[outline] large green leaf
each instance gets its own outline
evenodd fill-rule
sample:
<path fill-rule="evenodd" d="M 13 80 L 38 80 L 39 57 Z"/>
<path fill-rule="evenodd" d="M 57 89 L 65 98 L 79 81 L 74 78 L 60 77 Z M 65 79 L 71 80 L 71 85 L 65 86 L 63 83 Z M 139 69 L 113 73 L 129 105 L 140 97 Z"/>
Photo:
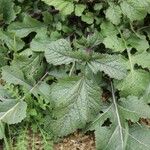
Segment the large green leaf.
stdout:
<path fill-rule="evenodd" d="M 68 64 L 75 61 L 76 60 L 75 58 L 71 56 L 72 52 L 72 49 L 70 44 L 69 41 L 68 41 L 64 39 L 61 39 L 54 42 L 50 42 L 52 43 L 50 44 L 48 49 L 45 50 L 45 56 L 48 63 L 55 65 Z"/>
<path fill-rule="evenodd" d="M 36 97 L 38 97 L 40 95 L 43 97 L 46 102 L 48 102 L 50 99 L 50 89 L 49 85 L 44 82 L 43 82 L 39 79 L 40 80 L 36 82 L 38 83 L 33 83 L 28 79 L 29 80 L 25 79 L 25 77 L 23 71 L 18 67 L 14 65 L 15 66 L 8 67 L 10 66 L 6 66 L 2 68 L 2 79 L 8 83 L 10 84 L 19 85 L 23 86 L 25 89 L 23 90 L 26 90 L 25 97 L 28 94 L 32 93 Z M 2 93 L 4 93 L 0 91 L 0 95 Z"/>
<path fill-rule="evenodd" d="M 26 112 L 27 106 L 26 102 L 25 102 L 21 100 L 19 101 L 15 99 L 12 99 L 10 95 L 7 92 L 1 85 L 0 87 L 0 123 L 3 122 L 10 124 L 15 124 L 21 122 L 26 116 Z"/>
<path fill-rule="evenodd" d="M 105 21 L 103 22 L 102 23 L 100 27 L 101 27 L 101 32 L 104 37 L 115 35 L 119 34 L 118 33 L 118 30 L 117 29 L 111 22 L 107 21 L 108 22 Z"/>
<path fill-rule="evenodd" d="M 124 119 L 131 120 L 132 122 L 136 122 L 140 119 L 138 118 L 146 118 L 144 119 L 150 118 L 150 106 L 148 105 L 143 97 L 140 99 L 137 98 L 139 97 L 132 96 L 128 96 L 127 99 L 123 98 L 120 99 L 118 104 L 118 108 L 120 113 Z"/>
<path fill-rule="evenodd" d="M 99 71 L 104 71 L 104 73 L 108 75 L 108 76 L 112 78 L 119 79 L 119 80 L 125 77 L 127 72 L 126 73 L 126 69 L 122 62 L 120 60 L 119 54 L 118 56 L 112 55 L 100 55 L 101 57 L 93 59 L 93 61 L 89 62 L 88 65 L 94 73 L 97 73 Z"/>
<path fill-rule="evenodd" d="M 7 45 L 10 50 L 12 50 L 16 51 L 20 50 L 24 47 L 25 43 L 19 38 L 14 35 L 16 34 L 14 34 L 0 30 L 0 40 L 2 43 Z"/>
<path fill-rule="evenodd" d="M 2 79 L 8 83 L 12 84 L 10 83 L 12 83 L 16 85 L 19 84 L 17 85 L 22 85 L 30 89 L 31 88 L 30 86 L 25 79 L 24 76 L 23 72 L 18 68 L 16 67 L 12 67 L 6 66 L 2 68 Z"/>
<path fill-rule="evenodd" d="M 144 67 L 142 68 L 146 68 L 150 69 L 150 53 L 148 52 L 144 52 L 140 54 L 137 54 L 132 57 L 134 64 L 139 64 L 137 65 Z"/>
<path fill-rule="evenodd" d="M 91 80 L 90 80 L 85 77 L 81 77 L 83 78 L 68 78 L 60 80 L 52 89 L 51 94 L 51 98 L 54 104 L 54 110 L 53 112 L 56 119 L 50 121 L 50 122 L 47 126 L 47 130 L 49 130 L 57 137 L 61 137 L 73 132 L 77 129 L 79 128 L 83 128 L 87 122 L 91 121 L 91 119 L 97 115 L 100 110 L 100 106 L 101 102 L 100 101 L 101 91 L 97 84 Z"/>
<path fill-rule="evenodd" d="M 128 126 L 126 120 L 130 120 L 134 122 L 138 121 L 141 117 L 146 118 L 150 117 L 150 108 L 147 103 L 143 100 L 136 97 L 129 97 L 126 99 L 120 99 L 118 104 L 114 94 L 114 89 L 112 88 L 113 97 L 112 100 L 112 104 L 104 108 L 101 114 L 100 113 L 90 126 L 90 130 L 95 130 L 96 142 L 96 144 L 97 150 L 129 150 L 133 148 L 131 146 L 136 147 L 135 143 L 137 143 L 141 150 L 143 149 L 141 148 L 148 150 L 148 145 L 147 138 L 141 139 L 140 140 L 140 136 L 136 135 L 138 134 L 132 135 L 132 128 L 128 130 Z M 147 129 L 143 129 L 148 131 L 147 135 L 146 136 L 150 134 L 150 133 Z M 140 107 L 140 112 L 139 110 Z"/>
<path fill-rule="evenodd" d="M 129 131 L 129 135 L 127 145 L 126 150 L 149 150 L 150 146 L 149 138 L 150 136 L 150 129 L 147 127 L 136 125 L 135 125 L 131 127 Z"/>
<path fill-rule="evenodd" d="M 49 5 L 53 6 L 58 10 L 60 10 L 62 14 L 66 15 L 71 14 L 74 10 L 74 5 L 73 0 L 41 0 L 44 2 Z"/>
<path fill-rule="evenodd" d="M 145 36 L 143 35 L 138 35 L 140 37 L 135 36 L 137 35 L 132 34 L 131 34 L 129 38 L 128 40 L 127 38 L 127 43 L 131 48 L 135 48 L 138 52 L 142 52 L 147 50 L 149 48 L 149 44 L 148 41 L 147 41 Z"/>
<path fill-rule="evenodd" d="M 147 72 L 143 70 L 132 70 L 134 71 L 130 71 L 127 76 L 127 77 L 123 79 L 125 80 L 119 81 L 118 82 L 117 87 L 121 92 L 124 96 L 133 95 L 138 96 L 142 94 L 143 94 L 143 93 L 150 82 L 150 74 Z"/>
<path fill-rule="evenodd" d="M 32 32 L 40 32 L 40 31 L 42 32 L 46 27 L 44 24 L 37 20 L 27 15 L 26 15 L 23 20 L 23 22 L 15 22 L 9 25 L 8 30 L 9 32 L 13 32 L 16 36 L 23 38 L 21 37 L 25 37 Z"/>
<path fill-rule="evenodd" d="M 37 33 L 37 34 L 30 44 L 30 49 L 31 47 L 32 51 L 39 52 L 44 52 L 49 49 L 49 45 L 51 44 L 52 40 L 46 33 L 48 31 L 44 30 L 41 32 L 41 31 Z"/>
<path fill-rule="evenodd" d="M 136 20 L 140 20 L 144 19 L 144 18 L 149 11 L 150 5 L 150 1 L 148 0 L 142 0 L 144 1 L 136 0 L 125 0 L 120 4 L 121 6 L 121 8 L 124 14 L 125 15 L 132 21 Z"/>
<path fill-rule="evenodd" d="M 121 38 L 117 37 L 117 35 L 109 35 L 111 36 L 107 36 L 104 40 L 103 42 L 105 45 L 105 47 L 110 49 L 116 52 L 123 52 L 126 48 L 124 42 Z"/>
<path fill-rule="evenodd" d="M 24 74 L 25 78 L 30 81 L 30 83 L 34 84 L 37 81 L 35 80 L 39 80 L 44 73 L 45 71 L 45 64 L 43 62 L 43 54 L 38 54 L 38 56 L 35 52 L 34 54 L 31 50 L 27 52 L 31 52 L 29 54 L 25 54 L 25 51 L 24 51 L 21 53 L 17 55 L 16 54 L 12 62 L 12 66 L 13 66 L 20 69 Z"/>
<path fill-rule="evenodd" d="M 110 5 L 108 9 L 106 11 L 106 18 L 112 22 L 113 24 L 118 25 L 119 24 L 121 20 L 121 15 L 122 17 L 121 13 L 122 14 L 120 7 L 120 6 L 113 4 L 115 3 L 110 3 Z"/>
<path fill-rule="evenodd" d="M 13 0 L 0 0 L 0 16 L 2 16 L 2 20 L 3 20 L 8 24 L 16 18 L 17 10 L 18 8 L 17 7 L 15 8 Z"/>
<path fill-rule="evenodd" d="M 27 105 L 26 103 L 22 101 L 18 102 L 16 100 L 12 99 L 4 99 L 6 100 L 1 100 L 0 105 L 0 121 L 10 124 L 15 124 L 20 122 L 26 117 L 26 113 Z"/>
<path fill-rule="evenodd" d="M 8 60 L 7 57 L 7 48 L 1 47 L 0 45 L 0 69 L 1 67 L 6 65 Z"/>

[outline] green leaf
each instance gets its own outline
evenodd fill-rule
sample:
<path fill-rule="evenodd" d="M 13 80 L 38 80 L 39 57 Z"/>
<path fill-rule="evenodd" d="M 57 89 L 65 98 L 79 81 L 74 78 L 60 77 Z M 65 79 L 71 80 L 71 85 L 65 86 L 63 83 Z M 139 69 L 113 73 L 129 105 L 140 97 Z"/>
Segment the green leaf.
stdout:
<path fill-rule="evenodd" d="M 50 45 L 52 41 L 53 40 L 49 37 L 48 36 L 43 30 L 42 32 L 38 32 L 37 34 L 30 44 L 30 49 L 31 47 L 32 51 L 39 52 L 43 52 L 49 49 L 49 45 Z"/>
<path fill-rule="evenodd" d="M 25 53 L 26 50 L 21 53 L 14 56 L 14 58 L 12 62 L 12 66 L 19 69 L 24 73 L 24 77 L 33 84 L 37 81 L 36 80 L 40 79 L 43 74 L 44 74 L 45 70 L 45 63 L 43 61 L 43 54 L 39 54 L 33 53 L 32 52 L 30 49 L 31 53 L 27 54 L 25 54 Z"/>
<path fill-rule="evenodd" d="M 15 8 L 13 0 L 0 0 L 0 16 L 2 16 L 2 18 L 5 22 L 6 23 L 8 24 L 13 21 L 16 17 L 17 11 L 16 13 Z"/>
<path fill-rule="evenodd" d="M 11 84 L 17 85 L 21 85 L 25 88 L 26 94 L 31 93 L 36 97 L 38 97 L 40 95 L 43 97 L 46 102 L 48 102 L 50 98 L 49 99 L 50 92 L 49 94 L 50 90 L 50 89 L 49 85 L 41 81 L 42 82 L 35 83 L 37 82 L 32 83 L 32 81 L 25 79 L 25 77 L 23 72 L 20 67 L 16 68 L 18 67 L 14 65 L 13 66 L 9 67 L 11 66 L 6 66 L 2 68 L 2 79 L 8 83 Z M 0 89 L 0 94 L 3 93 Z M 32 76 L 33 78 L 33 75 Z M 35 80 L 35 77 L 34 78 Z"/>
<path fill-rule="evenodd" d="M 128 77 L 124 78 L 124 80 L 118 82 L 117 86 L 118 90 L 120 90 L 122 95 L 126 96 L 131 95 L 140 96 L 145 90 L 145 89 L 148 85 L 150 81 L 150 74 L 148 72 L 141 70 L 132 70 L 134 71 L 130 71 L 127 76 Z"/>
<path fill-rule="evenodd" d="M 132 149 L 132 146 L 136 147 L 135 143 L 137 143 L 141 150 L 146 148 L 146 150 L 148 150 L 148 145 L 146 144 L 148 140 L 149 139 L 145 138 L 141 139 L 139 135 L 135 134 L 133 136 L 132 127 L 128 126 L 126 120 L 130 120 L 134 122 L 138 121 L 141 117 L 146 118 L 150 116 L 150 107 L 141 99 L 136 98 L 138 97 L 131 96 L 126 99 L 124 98 L 120 99 L 118 104 L 117 102 L 114 91 L 113 86 L 112 88 L 112 104 L 109 105 L 104 107 L 101 114 L 100 113 L 94 121 L 93 121 L 89 127 L 90 130 L 95 130 L 96 142 L 96 144 L 97 150 L 105 149 L 110 150 L 128 150 Z M 143 130 L 147 130 L 148 131 L 147 129 L 143 127 Z M 149 136 L 150 132 L 149 130 L 148 134 Z M 140 109 L 141 111 L 138 110 Z"/>
<path fill-rule="evenodd" d="M 49 5 L 54 6 L 57 10 L 61 10 L 60 11 L 63 15 L 67 15 L 71 14 L 74 10 L 74 5 L 73 0 L 41 0 L 44 2 Z"/>
<path fill-rule="evenodd" d="M 14 34 L 0 30 L 0 41 L 2 41 L 2 43 L 6 44 L 10 50 L 14 50 L 15 52 L 22 49 L 23 48 L 25 44 L 20 38 L 15 36 Z"/>
<path fill-rule="evenodd" d="M 127 99 L 123 98 L 120 99 L 118 104 L 118 108 L 120 113 L 123 117 L 125 119 L 129 120 L 133 122 L 135 122 L 139 121 L 140 118 L 144 118 L 146 119 L 150 117 L 150 107 L 143 98 L 139 99 L 137 98 L 139 97 L 132 96 L 128 96 Z"/>
<path fill-rule="evenodd" d="M 149 141 L 150 133 L 150 129 L 147 127 L 136 125 L 135 125 L 131 127 L 129 131 L 130 134 L 129 135 L 127 147 L 126 149 L 129 150 L 133 149 L 134 150 L 136 149 L 141 150 L 149 150 L 150 145 Z"/>
<path fill-rule="evenodd" d="M 52 89 L 51 94 L 51 98 L 54 103 L 55 108 L 53 112 L 55 117 L 57 118 L 56 120 L 52 120 L 47 126 L 48 126 L 48 130 L 50 129 L 53 134 L 57 137 L 61 137 L 73 132 L 77 129 L 79 128 L 83 128 L 87 122 L 88 122 L 99 112 L 100 108 L 100 99 L 101 91 L 97 84 L 91 80 L 90 80 L 85 77 L 81 77 L 83 78 L 68 78 L 60 80 Z"/>
<path fill-rule="evenodd" d="M 81 19 L 82 21 L 87 23 L 88 24 L 92 24 L 94 21 L 94 17 L 93 13 L 89 12 L 87 12 L 84 16 L 84 13 L 81 17 Z"/>
<path fill-rule="evenodd" d="M 21 122 L 26 116 L 26 112 L 27 106 L 26 102 L 25 102 L 21 100 L 19 101 L 11 98 L 11 97 L 4 88 L 5 87 L 0 86 L 0 123 L 3 122 L 7 123 L 8 124 L 15 124 Z"/>
<path fill-rule="evenodd" d="M 49 48 L 45 50 L 45 56 L 48 63 L 55 65 L 68 64 L 75 61 L 76 59 L 72 57 L 71 57 L 70 53 L 72 52 L 72 49 L 69 42 L 68 41 L 64 39 L 62 39 L 52 42 L 51 43 L 49 46 Z"/>
<path fill-rule="evenodd" d="M 3 139 L 5 131 L 4 126 L 2 122 L 0 122 L 0 139 Z"/>
<path fill-rule="evenodd" d="M 110 49 L 116 52 L 123 52 L 126 48 L 123 40 L 115 35 L 109 35 L 111 36 L 107 36 L 104 40 L 103 42 L 105 45 L 105 47 Z"/>
<path fill-rule="evenodd" d="M 32 32 L 39 32 L 41 31 L 42 33 L 43 29 L 46 29 L 46 26 L 44 24 L 37 20 L 27 15 L 26 15 L 23 20 L 23 22 L 15 22 L 9 25 L 8 30 L 8 31 L 13 33 L 17 36 L 21 38 L 25 37 Z"/>
<path fill-rule="evenodd" d="M 105 71 L 103 72 L 109 76 L 109 77 L 114 78 L 119 80 L 124 78 L 125 77 L 127 72 L 126 73 L 126 69 L 125 67 L 121 62 L 119 57 L 114 55 L 101 55 L 101 58 L 96 58 L 92 60 L 92 61 L 88 63 L 88 65 L 94 73 L 97 73 L 99 71 Z"/>
<path fill-rule="evenodd" d="M 138 36 L 132 34 L 128 40 L 127 39 L 127 44 L 128 44 L 132 47 L 130 48 L 135 48 L 138 52 L 142 52 L 147 50 L 149 48 L 149 44 L 148 41 L 147 41 L 145 36 L 143 35 L 139 36 L 141 37 L 136 37 Z"/>
<path fill-rule="evenodd" d="M 132 59 L 134 64 L 139 64 L 137 65 L 142 66 L 142 68 L 146 68 L 150 69 L 150 53 L 148 52 L 142 52 L 144 53 L 134 55 L 133 57 L 132 55 Z"/>
<path fill-rule="evenodd" d="M 101 27 L 101 32 L 104 37 L 110 36 L 114 35 L 114 36 L 118 34 L 118 31 L 116 27 L 110 22 L 108 22 L 104 21 L 104 23 L 103 21 L 100 27 Z"/>
<path fill-rule="evenodd" d="M 13 99 L 4 99 L 6 100 L 2 100 L 0 103 L 0 121 L 10 124 L 15 124 L 20 122 L 26 117 L 26 113 L 27 105 L 26 103 L 22 101 L 18 102 Z"/>
<path fill-rule="evenodd" d="M 106 18 L 114 24 L 117 25 L 120 23 L 122 14 L 120 7 L 114 4 L 115 3 L 110 3 L 110 5 L 108 9 L 106 11 Z"/>
<path fill-rule="evenodd" d="M 3 47 L 0 46 L 0 68 L 3 66 L 7 65 L 7 60 L 8 62 L 7 55 L 7 49 Z"/>
<path fill-rule="evenodd" d="M 10 66 L 12 67 L 6 66 L 2 68 L 2 79 L 8 83 L 12 84 L 10 83 L 12 83 L 16 85 L 19 84 L 17 85 L 22 85 L 28 88 L 31 87 L 29 85 L 25 80 L 23 72 L 22 72 L 19 68 L 15 67 Z"/>
<path fill-rule="evenodd" d="M 127 0 L 123 1 L 120 5 L 122 10 L 125 16 L 126 15 L 131 21 L 140 20 L 144 19 L 148 12 L 150 5 L 150 1 L 148 0 L 142 0 L 144 1 L 136 0 Z"/>
<path fill-rule="evenodd" d="M 75 7 L 75 15 L 77 16 L 81 16 L 83 12 L 86 8 L 86 6 L 82 4 L 76 4 Z"/>

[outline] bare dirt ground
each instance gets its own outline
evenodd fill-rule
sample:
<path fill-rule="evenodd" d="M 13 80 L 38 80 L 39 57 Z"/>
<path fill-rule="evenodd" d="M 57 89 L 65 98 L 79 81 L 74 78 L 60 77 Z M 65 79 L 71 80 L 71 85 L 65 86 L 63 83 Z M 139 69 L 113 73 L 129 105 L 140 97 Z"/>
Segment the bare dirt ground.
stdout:
<path fill-rule="evenodd" d="M 65 138 L 64 139 L 63 141 L 59 143 L 54 145 L 54 150 L 95 150 L 95 146 L 94 137 L 92 134 L 88 135 L 86 135 L 79 133 L 76 132 L 76 133 Z"/>

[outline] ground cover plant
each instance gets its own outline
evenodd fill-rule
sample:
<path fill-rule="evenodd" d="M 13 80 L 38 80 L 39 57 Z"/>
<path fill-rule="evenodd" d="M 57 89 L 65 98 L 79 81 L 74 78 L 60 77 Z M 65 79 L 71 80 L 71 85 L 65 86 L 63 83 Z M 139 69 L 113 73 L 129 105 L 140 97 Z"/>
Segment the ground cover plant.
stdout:
<path fill-rule="evenodd" d="M 150 133 L 149 124 L 146 123 L 150 116 L 150 33 L 150 0 L 48 0 L 0 0 L 0 100 L 0 137 L 3 149 L 10 150 L 14 149 L 19 150 L 36 149 L 53 150 L 53 144 L 58 142 L 64 137 L 78 130 L 84 133 L 90 132 L 94 133 L 97 150 L 150 150 Z M 36 140 L 40 141 L 37 146 Z"/>

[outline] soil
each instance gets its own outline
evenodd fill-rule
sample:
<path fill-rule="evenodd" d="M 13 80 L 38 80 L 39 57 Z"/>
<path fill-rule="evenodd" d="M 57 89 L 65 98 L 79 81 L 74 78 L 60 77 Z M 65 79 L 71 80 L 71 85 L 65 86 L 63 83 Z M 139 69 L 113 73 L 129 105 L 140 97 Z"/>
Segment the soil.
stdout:
<path fill-rule="evenodd" d="M 76 133 L 78 132 L 74 133 L 74 134 L 67 137 L 63 139 L 63 141 L 59 143 L 54 145 L 54 150 L 94 150 L 96 149 L 95 146 L 94 138 L 93 134 L 87 135 L 81 134 L 83 133 Z"/>
<path fill-rule="evenodd" d="M 96 150 L 95 145 L 94 135 L 92 134 L 83 134 L 79 132 L 75 132 L 75 133 L 69 136 L 68 136 L 62 140 L 62 141 L 57 144 L 54 144 L 54 150 Z M 37 141 L 35 147 L 36 150 L 42 150 L 44 149 L 40 147 L 42 147 L 40 143 L 41 143 L 40 140 L 41 140 L 39 136 L 37 135 L 36 135 L 34 140 Z M 28 149 L 28 150 L 32 150 L 30 143 Z M 1 142 L 0 146 L 0 150 L 3 150 L 1 143 L 2 144 Z M 31 142 L 32 141 L 28 142 L 31 143 Z"/>

